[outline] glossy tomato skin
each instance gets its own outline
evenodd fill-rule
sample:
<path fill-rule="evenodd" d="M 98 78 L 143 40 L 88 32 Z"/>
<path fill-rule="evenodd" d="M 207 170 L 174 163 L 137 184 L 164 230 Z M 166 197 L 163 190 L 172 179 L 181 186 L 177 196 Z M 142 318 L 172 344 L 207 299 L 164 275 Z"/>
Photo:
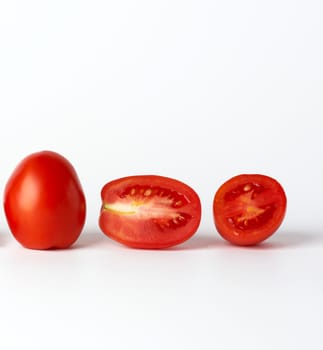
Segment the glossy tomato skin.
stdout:
<path fill-rule="evenodd" d="M 99 225 L 102 231 L 109 237 L 116 241 L 132 248 L 153 249 L 158 249 L 167 248 L 182 243 L 191 237 L 197 230 L 199 226 L 201 218 L 201 205 L 199 197 L 195 191 L 187 185 L 177 180 L 171 178 L 155 175 L 136 175 L 117 179 L 106 184 L 101 191 L 102 205 L 99 220 Z"/>
<path fill-rule="evenodd" d="M 79 180 L 75 170 L 68 160 L 59 154 L 51 151 L 41 151 L 28 156 L 19 163 L 7 182 L 4 193 L 4 209 L 9 227 L 13 235 L 24 247 L 32 249 L 57 249 L 66 248 L 73 244 L 79 236 L 85 223 L 86 211 L 86 200 Z"/>
<path fill-rule="evenodd" d="M 265 240 L 277 231 L 283 221 L 286 211 L 287 199 L 283 188 L 278 181 L 268 176 L 260 174 L 242 174 L 234 177 L 225 182 L 217 191 L 214 197 L 213 206 L 213 210 L 214 222 L 217 230 L 223 238 L 235 245 L 246 246 L 255 245 Z"/>

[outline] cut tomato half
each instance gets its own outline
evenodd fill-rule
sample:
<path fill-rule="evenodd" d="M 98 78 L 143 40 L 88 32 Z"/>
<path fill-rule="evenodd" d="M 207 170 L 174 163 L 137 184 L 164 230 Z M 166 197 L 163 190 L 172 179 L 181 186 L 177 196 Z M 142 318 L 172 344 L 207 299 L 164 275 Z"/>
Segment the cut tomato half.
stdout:
<path fill-rule="evenodd" d="M 222 185 L 218 190 L 215 195 L 213 203 L 213 212 L 215 225 L 218 231 L 223 238 L 234 244 L 241 245 L 255 245 L 265 240 L 277 231 L 283 220 L 285 215 L 287 202 L 285 193 L 281 185 L 274 179 L 266 175 L 254 174 L 244 174 L 233 177 Z"/>
<path fill-rule="evenodd" d="M 187 185 L 177 180 L 166 177 L 154 175 L 137 175 L 118 179 L 108 183 L 103 187 L 101 192 L 102 204 L 99 220 L 99 226 L 104 233 L 111 238 L 119 242 L 128 246 L 137 248 L 158 249 L 173 246 L 183 242 L 191 237 L 197 231 L 201 218 L 201 205 L 199 197 L 194 190 Z"/>

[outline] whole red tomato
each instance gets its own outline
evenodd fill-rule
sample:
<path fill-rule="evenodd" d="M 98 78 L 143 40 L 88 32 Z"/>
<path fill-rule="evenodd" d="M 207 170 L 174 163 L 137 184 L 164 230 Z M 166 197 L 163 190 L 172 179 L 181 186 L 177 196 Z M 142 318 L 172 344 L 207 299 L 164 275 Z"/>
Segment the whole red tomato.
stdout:
<path fill-rule="evenodd" d="M 99 220 L 99 226 L 104 233 L 111 238 L 121 243 L 134 248 L 159 249 L 174 246 L 187 240 L 195 233 L 199 226 L 201 218 L 201 205 L 199 197 L 194 190 L 187 185 L 175 179 L 154 175 L 138 175 L 117 179 L 108 183 L 103 187 L 101 192 L 102 204 Z"/>
<path fill-rule="evenodd" d="M 5 214 L 11 231 L 17 241 L 27 248 L 36 249 L 53 249 L 66 248 L 73 244 L 79 236 L 85 223 L 86 211 L 86 203 L 84 194 L 76 172 L 70 162 L 62 156 L 54 152 L 48 151 L 43 151 L 30 155 L 21 161 L 7 182 L 4 194 L 4 204 Z"/>

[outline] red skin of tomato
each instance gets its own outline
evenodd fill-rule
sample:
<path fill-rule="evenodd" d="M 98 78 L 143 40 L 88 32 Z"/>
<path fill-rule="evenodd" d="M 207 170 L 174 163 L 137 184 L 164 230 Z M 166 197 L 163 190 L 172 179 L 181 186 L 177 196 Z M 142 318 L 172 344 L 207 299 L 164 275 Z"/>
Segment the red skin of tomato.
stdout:
<path fill-rule="evenodd" d="M 108 183 L 103 187 L 101 192 L 102 204 L 99 220 L 99 225 L 102 231 L 109 237 L 116 241 L 132 248 L 153 249 L 160 249 L 170 247 L 181 243 L 187 240 L 197 231 L 201 218 L 201 205 L 199 197 L 194 190 L 187 185 L 177 180 L 165 177 L 154 175 L 137 175 L 118 179 Z"/>
<path fill-rule="evenodd" d="M 57 153 L 49 151 L 43 151 L 30 155 L 21 161 L 12 174 L 6 185 L 4 195 L 4 209 L 9 227 L 15 239 L 26 248 L 43 250 L 48 249 L 60 249 L 69 247 L 77 240 L 85 223 L 86 211 L 86 200 L 79 180 L 76 171 L 67 159 Z"/>
<path fill-rule="evenodd" d="M 259 174 L 244 174 L 233 177 L 220 186 L 214 197 L 213 206 L 213 212 L 214 222 L 217 230 L 222 237 L 233 244 L 243 246 L 255 245 L 265 240 L 275 233 L 282 223 L 285 216 L 287 201 L 285 193 L 281 185 L 274 179 L 268 176 Z"/>

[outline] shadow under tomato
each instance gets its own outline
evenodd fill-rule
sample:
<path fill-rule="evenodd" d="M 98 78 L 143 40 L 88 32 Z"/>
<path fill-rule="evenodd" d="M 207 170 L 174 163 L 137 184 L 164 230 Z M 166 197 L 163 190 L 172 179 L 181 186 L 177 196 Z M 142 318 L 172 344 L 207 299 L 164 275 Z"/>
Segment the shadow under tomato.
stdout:
<path fill-rule="evenodd" d="M 315 230 L 283 230 L 278 232 L 267 240 L 257 245 L 251 246 L 238 246 L 231 244 L 215 233 L 198 233 L 190 239 L 180 245 L 166 249 L 175 251 L 180 250 L 210 249 L 233 248 L 255 250 L 264 250 L 283 249 L 301 247 L 309 246 L 313 245 L 317 246 L 323 244 L 323 231 Z"/>
<path fill-rule="evenodd" d="M 291 248 L 304 247 L 313 245 L 317 246 L 323 244 L 323 232 L 310 230 L 283 230 L 276 233 L 265 241 L 257 245 L 252 246 L 240 247 L 242 249 L 259 250 L 263 250 L 284 249 Z"/>
<path fill-rule="evenodd" d="M 319 245 L 323 244 L 323 229 L 322 232 L 315 230 L 283 230 L 276 233 L 271 237 L 265 241 L 259 244 L 251 246 L 240 246 L 234 245 L 225 240 L 216 233 L 198 233 L 187 241 L 177 246 L 166 249 L 169 250 L 175 250 L 173 251 L 182 250 L 209 249 L 217 249 L 228 248 L 230 247 L 239 249 L 262 250 L 282 249 L 300 247 L 304 246 Z"/>
<path fill-rule="evenodd" d="M 78 249 L 89 248 L 91 247 L 105 245 L 110 242 L 111 244 L 111 240 L 98 230 L 85 230 L 80 236 L 76 242 L 71 248 L 72 249 Z"/>
<path fill-rule="evenodd" d="M 319 245 L 323 244 L 323 231 L 289 230 L 284 230 L 278 232 L 267 240 L 257 245 L 251 246 L 246 246 L 242 247 L 233 245 L 222 238 L 215 232 L 198 232 L 188 240 L 178 245 L 163 249 L 157 249 L 156 251 L 181 251 L 198 250 L 230 248 L 229 247 L 240 249 L 262 250 L 282 249 L 300 247 L 302 246 Z M 138 250 L 148 250 L 146 249 L 130 248 L 112 240 L 98 230 L 93 229 L 91 230 L 85 230 L 81 235 L 78 240 L 70 249 L 83 249 L 93 247 L 104 247 L 104 249 L 115 248 Z M 9 239 L 7 236 L 4 240 L 4 235 L 0 234 L 0 246 L 7 243 Z"/>
<path fill-rule="evenodd" d="M 263 244 L 268 244 L 269 247 L 274 248 L 282 248 L 295 247 L 315 245 L 319 245 L 323 244 L 323 231 L 317 230 L 282 230 L 281 232 L 277 232 L 273 237 Z"/>
<path fill-rule="evenodd" d="M 168 251 L 174 251 L 195 250 L 201 250 L 217 248 L 221 243 L 221 239 L 217 237 L 218 236 L 214 233 L 211 234 L 206 232 L 200 232 L 202 233 L 197 233 L 192 237 L 188 240 L 176 246 L 171 247 L 166 249 Z"/>
<path fill-rule="evenodd" d="M 147 249 L 135 248 L 129 247 L 113 240 L 102 233 L 98 230 L 92 229 L 94 230 L 86 230 L 82 233 L 77 241 L 70 249 L 84 249 L 92 247 L 104 247 L 104 249 L 115 248 L 135 250 L 142 251 L 168 251 L 204 249 L 209 249 L 214 247 L 218 245 L 219 240 L 215 234 L 197 234 L 188 240 L 179 245 L 167 248 L 159 249 Z"/>
<path fill-rule="evenodd" d="M 0 247 L 7 245 L 13 237 L 10 232 L 4 232 L 2 229 L 0 232 Z"/>

